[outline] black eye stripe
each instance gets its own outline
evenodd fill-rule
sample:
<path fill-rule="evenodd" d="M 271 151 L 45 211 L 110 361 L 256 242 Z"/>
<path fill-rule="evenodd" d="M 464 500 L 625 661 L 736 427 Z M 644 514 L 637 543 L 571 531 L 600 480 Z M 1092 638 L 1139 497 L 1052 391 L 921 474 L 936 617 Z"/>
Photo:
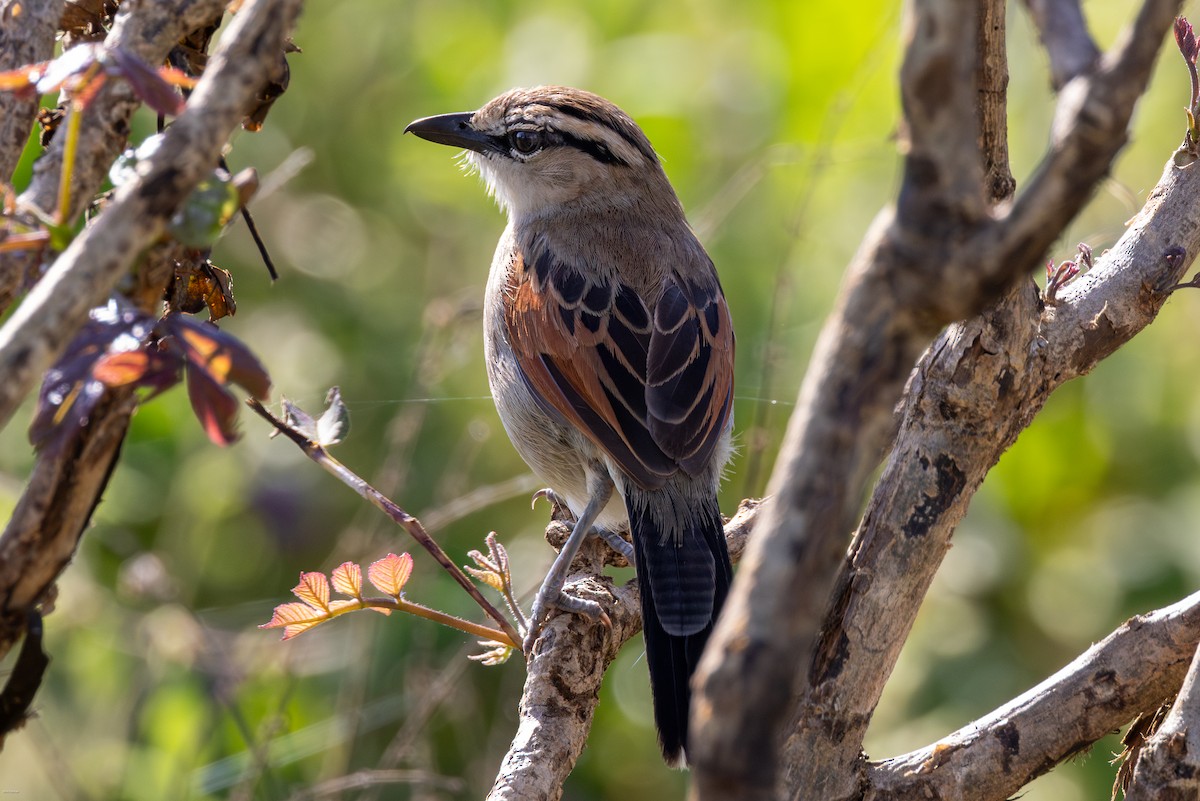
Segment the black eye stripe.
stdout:
<path fill-rule="evenodd" d="M 598 141 L 580 138 L 563 132 L 557 132 L 564 144 L 586 153 L 596 160 L 604 164 L 628 166 L 626 162 L 618 157 L 603 143 Z"/>
<path fill-rule="evenodd" d="M 657 159 L 648 142 L 639 141 L 638 137 L 634 135 L 623 125 L 614 125 L 602 115 L 597 113 L 593 110 L 566 103 L 547 102 L 547 106 L 563 114 L 604 127 L 614 132 L 643 155 L 649 162 Z"/>
<path fill-rule="evenodd" d="M 501 151 L 513 150 L 524 156 L 531 156 L 540 149 L 555 145 L 571 147 L 587 154 L 602 164 L 611 165 L 629 166 L 628 162 L 619 157 L 603 142 L 584 138 L 550 128 L 541 129 L 519 128 L 508 132 L 507 138 L 493 137 Z M 518 144 L 518 134 L 533 134 L 537 136 L 537 144 L 525 149 Z"/>

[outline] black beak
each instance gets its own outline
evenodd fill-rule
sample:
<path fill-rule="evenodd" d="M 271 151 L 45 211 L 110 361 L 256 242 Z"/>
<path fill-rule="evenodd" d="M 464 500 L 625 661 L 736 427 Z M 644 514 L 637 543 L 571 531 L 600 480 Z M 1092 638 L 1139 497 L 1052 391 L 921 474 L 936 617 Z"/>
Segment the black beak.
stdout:
<path fill-rule="evenodd" d="M 433 116 L 419 119 L 409 124 L 405 129 L 405 133 L 412 133 L 421 138 L 436 143 L 482 152 L 495 149 L 495 145 L 491 137 L 473 128 L 470 123 L 474 112 L 463 112 Z"/>

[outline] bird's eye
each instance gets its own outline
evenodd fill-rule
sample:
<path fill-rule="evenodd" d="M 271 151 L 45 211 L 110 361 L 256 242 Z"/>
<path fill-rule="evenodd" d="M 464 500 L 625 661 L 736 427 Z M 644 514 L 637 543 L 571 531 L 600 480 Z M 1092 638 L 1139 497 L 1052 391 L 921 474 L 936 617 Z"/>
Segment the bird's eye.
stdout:
<path fill-rule="evenodd" d="M 537 150 L 542 146 L 542 136 L 541 131 L 522 129 L 514 131 L 510 134 L 510 142 L 513 149 L 522 154 L 527 155 L 531 154 Z"/>

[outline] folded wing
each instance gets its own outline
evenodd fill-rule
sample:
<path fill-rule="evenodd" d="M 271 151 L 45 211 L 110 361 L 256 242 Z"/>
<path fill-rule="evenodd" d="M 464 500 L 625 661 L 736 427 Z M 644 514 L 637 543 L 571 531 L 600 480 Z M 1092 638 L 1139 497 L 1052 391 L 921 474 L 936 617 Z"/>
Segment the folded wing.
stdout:
<path fill-rule="evenodd" d="M 684 280 L 677 271 L 668 271 L 649 307 L 632 288 L 622 282 L 587 276 L 556 256 L 540 239 L 526 253 L 518 252 L 505 295 L 505 323 L 524 378 L 543 404 L 572 422 L 611 457 L 642 489 L 655 489 L 680 470 L 693 475 L 703 470 L 721 439 L 731 413 L 734 340 L 728 310 L 711 263 L 706 261 L 699 280 Z"/>

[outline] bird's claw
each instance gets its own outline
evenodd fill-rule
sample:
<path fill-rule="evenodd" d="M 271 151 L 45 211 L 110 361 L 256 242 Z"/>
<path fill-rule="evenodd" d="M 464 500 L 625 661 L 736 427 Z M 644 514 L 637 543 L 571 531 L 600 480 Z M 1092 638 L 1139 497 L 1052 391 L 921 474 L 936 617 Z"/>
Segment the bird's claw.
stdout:
<path fill-rule="evenodd" d="M 633 545 L 622 537 L 619 533 L 603 529 L 593 529 L 593 532 L 599 536 L 615 551 L 623 556 L 631 567 L 635 561 Z"/>
<path fill-rule="evenodd" d="M 531 499 L 531 508 L 536 508 L 536 504 L 539 499 L 545 499 L 553 506 L 558 506 L 563 508 L 567 508 L 566 504 L 560 496 L 551 488 L 545 487 L 534 492 Z"/>
<path fill-rule="evenodd" d="M 598 602 L 566 594 L 560 590 L 556 598 L 543 598 L 541 594 L 536 598 L 529 620 L 529 627 L 523 642 L 523 651 L 527 654 L 531 653 L 533 645 L 555 610 L 581 615 L 594 622 L 598 622 L 607 629 L 612 630 L 611 619 Z"/>

